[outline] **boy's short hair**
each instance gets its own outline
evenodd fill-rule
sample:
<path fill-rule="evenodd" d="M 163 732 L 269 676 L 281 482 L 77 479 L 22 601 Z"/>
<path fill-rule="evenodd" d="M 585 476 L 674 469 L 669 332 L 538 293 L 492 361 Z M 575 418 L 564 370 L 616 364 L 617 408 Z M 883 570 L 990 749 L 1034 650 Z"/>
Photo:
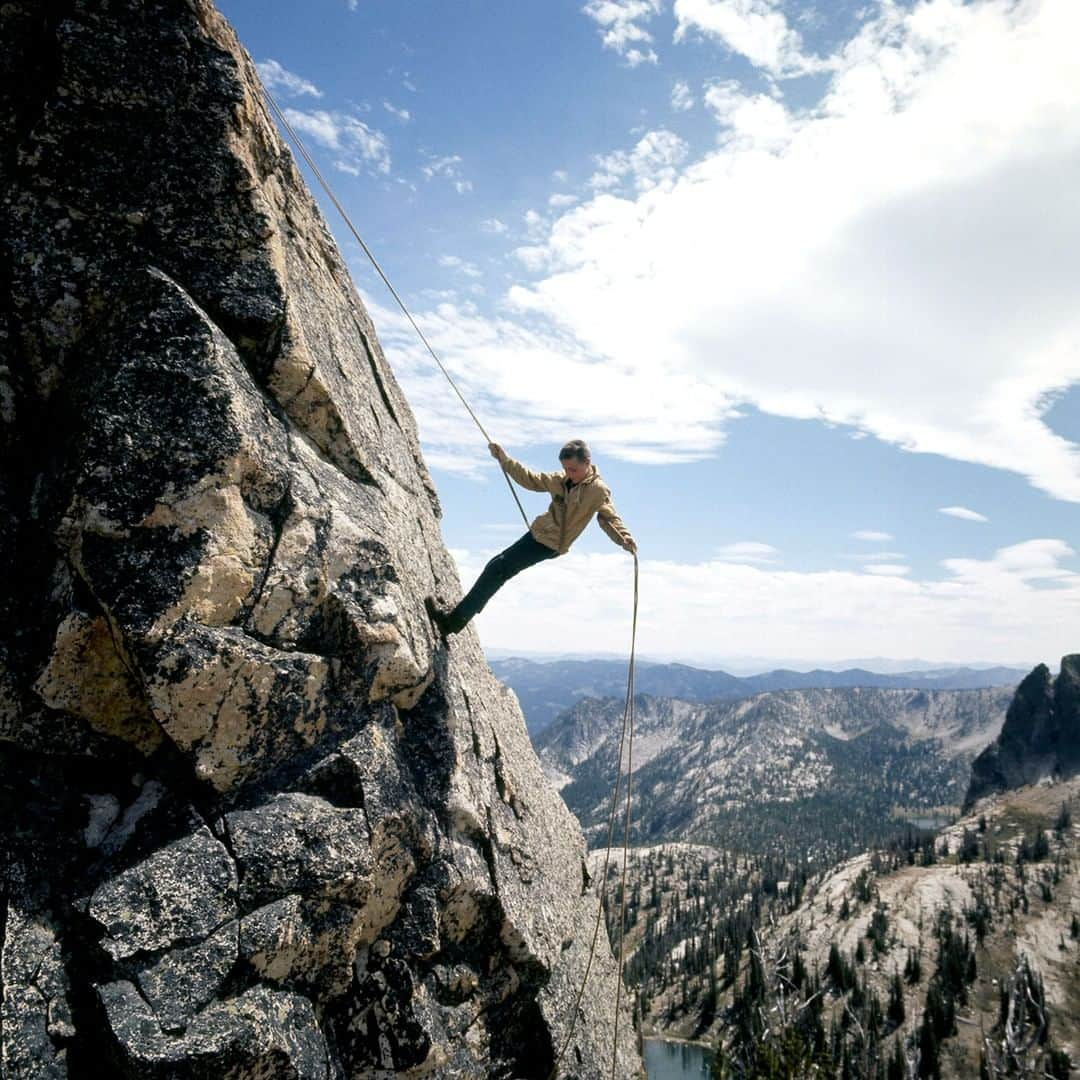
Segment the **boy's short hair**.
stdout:
<path fill-rule="evenodd" d="M 590 451 L 586 443 L 582 440 L 578 439 L 574 439 L 566 443 L 559 452 L 559 461 L 574 460 L 586 464 L 591 462 L 591 456 Z"/>

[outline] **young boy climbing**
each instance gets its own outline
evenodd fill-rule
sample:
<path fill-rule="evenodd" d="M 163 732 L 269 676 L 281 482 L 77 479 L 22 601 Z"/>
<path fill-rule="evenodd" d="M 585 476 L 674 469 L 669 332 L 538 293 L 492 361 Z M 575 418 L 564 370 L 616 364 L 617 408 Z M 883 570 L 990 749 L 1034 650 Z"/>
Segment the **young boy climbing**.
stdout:
<path fill-rule="evenodd" d="M 547 511 L 532 522 L 528 532 L 508 548 L 492 558 L 468 593 L 454 609 L 448 612 L 439 609 L 432 598 L 427 599 L 428 612 L 443 637 L 460 632 L 508 580 L 528 567 L 566 553 L 595 514 L 602 529 L 617 545 L 636 555 L 637 545 L 616 512 L 611 500 L 611 493 L 592 464 L 589 448 L 582 440 L 571 440 L 559 451 L 562 472 L 536 472 L 509 457 L 499 444 L 489 443 L 489 451 L 498 460 L 509 477 L 528 490 L 549 493 L 552 501 Z"/>

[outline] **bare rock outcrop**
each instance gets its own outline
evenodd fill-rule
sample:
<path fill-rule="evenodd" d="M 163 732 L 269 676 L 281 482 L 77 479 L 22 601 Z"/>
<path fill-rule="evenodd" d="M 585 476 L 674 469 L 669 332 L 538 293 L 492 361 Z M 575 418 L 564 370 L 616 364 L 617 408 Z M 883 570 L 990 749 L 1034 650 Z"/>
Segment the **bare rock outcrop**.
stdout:
<path fill-rule="evenodd" d="M 965 803 L 966 809 L 986 795 L 1012 790 L 1041 780 L 1067 778 L 1080 773 L 1080 653 L 1063 657 L 1059 674 L 1055 679 L 1045 664 L 1038 665 L 1020 684 L 1010 705 L 999 737 L 975 759 Z"/>
<path fill-rule="evenodd" d="M 471 631 L 447 647 L 435 641 L 422 604 L 429 592 L 451 599 L 460 587 L 440 536 L 438 499 L 420 453 L 413 419 L 325 224 L 267 114 L 252 63 L 208 0 L 16 1 L 0 7 L 0 182 L 0 559 L 9 580 L 0 597 L 0 1071 L 5 1076 L 223 1077 L 545 1077 L 569 1024 L 596 908 L 579 828 L 539 771 L 515 698 L 492 677 Z M 589 1078 L 608 1073 L 612 1049 L 614 962 L 601 948 L 562 1074 Z M 641 1071 L 628 1015 L 620 1021 L 617 1076 Z"/>

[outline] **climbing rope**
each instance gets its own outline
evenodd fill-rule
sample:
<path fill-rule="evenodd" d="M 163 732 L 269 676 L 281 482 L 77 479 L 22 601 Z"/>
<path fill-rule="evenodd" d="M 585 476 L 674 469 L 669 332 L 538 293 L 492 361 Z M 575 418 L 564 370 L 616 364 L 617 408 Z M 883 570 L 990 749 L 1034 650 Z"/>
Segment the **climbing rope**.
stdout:
<path fill-rule="evenodd" d="M 585 971 L 573 1008 L 568 1032 L 551 1071 L 549 1080 L 554 1080 L 574 1034 L 580 1008 L 595 955 L 603 909 L 604 890 L 609 869 L 621 782 L 621 765 L 625 748 L 627 759 L 627 789 L 624 825 L 619 920 L 619 956 L 611 1066 L 611 1078 L 615 1080 L 616 1070 L 620 1005 L 623 982 L 627 868 L 631 815 L 633 733 L 634 727 L 634 686 L 636 659 L 636 638 L 639 596 L 639 559 L 634 551 L 633 617 L 625 702 L 614 786 L 609 814 L 604 866 L 598 891 L 597 913 Z M 301 139 L 268 90 L 263 86 L 263 92 L 271 108 L 344 221 L 346 225 L 488 444 L 493 442 L 455 381 L 433 348 L 326 180 Z M 501 459 L 500 468 L 523 520 L 528 528 L 528 518 Z"/>
<path fill-rule="evenodd" d="M 570 1026 L 547 1080 L 555 1080 L 574 1033 L 595 953 L 604 906 L 604 894 L 611 857 L 621 781 L 622 762 L 625 750 L 627 757 L 627 791 L 623 843 L 619 930 L 619 956 L 611 1067 L 611 1075 L 614 1080 L 616 1073 L 619 1015 L 624 966 L 624 946 L 626 879 L 631 816 L 633 729 L 634 723 L 634 685 L 636 661 L 636 635 L 639 599 L 639 557 L 634 553 L 634 580 L 631 645 L 628 665 L 627 686 L 616 767 L 616 774 L 610 803 L 604 861 L 597 892 L 597 912 L 586 967 L 571 1014 Z"/>
<path fill-rule="evenodd" d="M 633 744 L 634 732 L 634 686 L 638 597 L 639 590 L 638 557 L 634 552 L 634 593 L 631 646 L 628 668 L 628 687 L 624 717 L 628 717 L 626 805 L 625 811 L 620 894 L 619 927 L 619 955 L 615 1010 L 611 1076 L 613 1080 L 616 1076 L 616 1053 L 619 1023 L 619 1009 L 624 981 L 624 950 L 628 855 L 632 810 Z"/>
<path fill-rule="evenodd" d="M 438 367 L 488 444 L 493 442 L 451 375 L 433 348 L 375 257 L 359 233 L 347 212 L 335 195 L 302 141 L 268 90 L 263 86 L 263 92 L 272 109 L 318 180 L 323 189 L 342 217 L 345 223 Z M 528 518 L 508 474 L 500 461 L 501 471 L 525 525 L 529 526 Z"/>

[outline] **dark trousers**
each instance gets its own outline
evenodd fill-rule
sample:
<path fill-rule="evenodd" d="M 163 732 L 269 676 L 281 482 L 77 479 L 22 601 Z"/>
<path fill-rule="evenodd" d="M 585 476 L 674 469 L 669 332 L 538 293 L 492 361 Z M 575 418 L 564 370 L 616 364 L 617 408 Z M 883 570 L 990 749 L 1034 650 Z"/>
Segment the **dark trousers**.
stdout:
<path fill-rule="evenodd" d="M 462 628 L 481 611 L 496 592 L 511 578 L 527 568 L 540 562 L 557 556 L 557 552 L 534 539 L 531 533 L 527 533 L 512 545 L 490 560 L 475 583 L 463 599 L 450 614 L 449 618 L 456 630 Z"/>

